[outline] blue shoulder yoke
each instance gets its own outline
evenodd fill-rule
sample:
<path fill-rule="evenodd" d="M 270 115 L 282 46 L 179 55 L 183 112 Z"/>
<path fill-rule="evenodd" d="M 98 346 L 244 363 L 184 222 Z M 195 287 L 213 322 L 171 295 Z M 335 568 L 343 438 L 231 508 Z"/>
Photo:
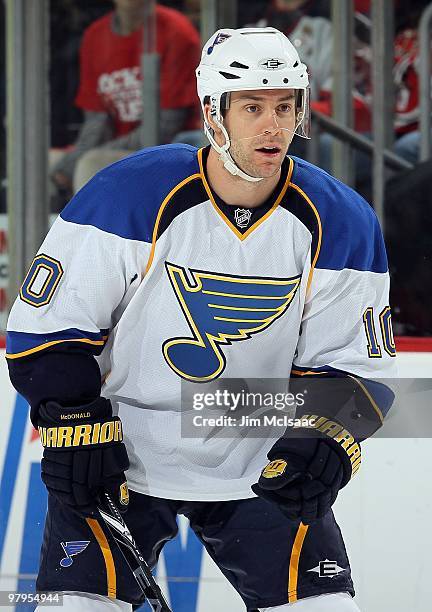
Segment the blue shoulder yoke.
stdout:
<path fill-rule="evenodd" d="M 375 213 L 371 206 L 356 192 L 321 169 L 301 159 L 293 157 L 295 163 L 291 182 L 298 186 L 311 201 L 317 210 L 320 218 L 322 229 L 322 242 L 319 256 L 316 264 L 316 268 L 335 270 L 350 269 L 383 273 L 388 269 L 386 253 L 381 229 Z"/>
<path fill-rule="evenodd" d="M 189 145 L 173 144 L 144 149 L 114 163 L 96 174 L 73 198 L 60 215 L 63 220 L 82 225 L 91 225 L 104 231 L 124 238 L 151 243 L 154 224 L 161 204 L 173 188 L 189 176 L 199 173 L 199 167 L 196 148 Z"/>

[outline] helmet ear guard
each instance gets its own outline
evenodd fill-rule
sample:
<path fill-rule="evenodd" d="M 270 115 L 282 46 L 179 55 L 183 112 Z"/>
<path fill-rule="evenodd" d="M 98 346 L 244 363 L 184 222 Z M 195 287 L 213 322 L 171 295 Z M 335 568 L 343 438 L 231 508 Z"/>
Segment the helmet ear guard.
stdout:
<path fill-rule="evenodd" d="M 299 89 L 295 91 L 296 119 L 295 135 L 306 139 L 310 139 L 311 127 L 310 98 L 310 89 Z"/>
<path fill-rule="evenodd" d="M 214 137 L 214 129 L 207 123 L 205 112 L 205 104 L 203 104 L 204 120 L 204 130 L 207 137 L 213 147 L 219 154 L 219 158 L 222 162 L 226 170 L 234 176 L 238 176 L 249 182 L 260 182 L 263 178 L 249 176 L 237 166 L 229 151 L 231 144 L 229 135 L 223 123 L 223 117 L 221 113 L 221 98 L 225 95 L 225 91 L 222 95 L 215 94 L 210 96 L 210 114 L 213 120 L 224 136 L 226 142 L 222 146 L 217 143 Z M 229 104 L 229 93 L 225 98 L 227 104 Z"/>
<path fill-rule="evenodd" d="M 210 113 L 212 117 L 213 117 L 217 116 L 219 109 L 219 103 L 218 98 L 214 95 L 213 94 L 210 98 Z"/>

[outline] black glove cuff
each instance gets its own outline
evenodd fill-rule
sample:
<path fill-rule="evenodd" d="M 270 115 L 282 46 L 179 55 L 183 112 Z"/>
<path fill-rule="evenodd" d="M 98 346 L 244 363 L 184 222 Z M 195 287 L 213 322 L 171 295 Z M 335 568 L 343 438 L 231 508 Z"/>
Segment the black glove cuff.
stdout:
<path fill-rule="evenodd" d="M 270 450 L 267 456 L 272 461 L 289 453 L 291 459 L 295 455 L 308 464 L 314 456 L 321 441 L 329 445 L 338 455 L 341 460 L 344 473 L 341 488 L 347 484 L 360 467 L 361 463 L 361 450 L 360 445 L 346 429 L 338 423 L 327 418 L 314 415 L 306 415 L 304 418 L 314 422 L 314 426 L 309 428 L 297 428 L 289 430 L 286 436 L 278 440 Z"/>
<path fill-rule="evenodd" d="M 46 426 L 51 425 L 66 425 L 70 423 L 84 423 L 94 420 L 108 418 L 112 417 L 112 407 L 110 401 L 103 397 L 99 397 L 87 405 L 66 407 L 55 401 L 48 401 L 40 405 L 38 413 L 38 426 L 42 425 Z"/>
<path fill-rule="evenodd" d="M 110 402 L 102 397 L 89 404 L 78 407 L 64 407 L 55 402 L 48 402 L 40 407 L 38 425 L 38 429 L 43 447 L 55 451 L 64 451 L 82 449 L 89 450 L 93 448 L 121 443 L 123 439 L 122 424 L 118 416 L 112 416 L 112 408 Z"/>

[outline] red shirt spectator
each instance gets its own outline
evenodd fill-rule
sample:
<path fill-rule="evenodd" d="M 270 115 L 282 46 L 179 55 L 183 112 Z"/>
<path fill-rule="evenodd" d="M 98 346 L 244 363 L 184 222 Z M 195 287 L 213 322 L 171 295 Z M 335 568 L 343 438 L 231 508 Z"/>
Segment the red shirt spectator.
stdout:
<path fill-rule="evenodd" d="M 126 134 L 134 129 L 139 124 L 142 112 L 141 89 L 141 62 L 143 31 L 141 27 L 125 37 L 116 33 L 112 25 L 114 13 L 110 13 L 96 21 L 85 31 L 80 51 L 81 69 L 79 90 L 76 99 L 76 104 L 85 111 L 106 112 L 112 117 L 113 123 L 114 137 Z M 200 50 L 200 40 L 197 32 L 188 19 L 179 12 L 158 4 L 155 9 L 156 17 L 156 51 L 160 58 L 160 105 L 162 109 L 196 108 L 198 99 L 196 94 L 195 69 L 199 62 Z"/>
<path fill-rule="evenodd" d="M 395 123 L 395 128 L 398 134 L 402 134 L 418 127 L 419 113 L 419 81 L 418 68 L 419 58 L 418 35 L 417 31 L 413 29 L 405 29 L 398 34 L 395 41 L 395 57 L 394 78 L 396 86 Z"/>

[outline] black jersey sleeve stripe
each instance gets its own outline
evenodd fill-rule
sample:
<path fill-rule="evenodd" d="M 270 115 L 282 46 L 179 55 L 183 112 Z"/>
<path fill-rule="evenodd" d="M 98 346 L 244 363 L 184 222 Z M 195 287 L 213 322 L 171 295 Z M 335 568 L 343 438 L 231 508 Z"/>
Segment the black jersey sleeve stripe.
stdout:
<path fill-rule="evenodd" d="M 203 191 L 201 184 L 201 174 L 196 173 L 189 176 L 176 185 L 169 193 L 163 201 L 159 209 L 153 231 L 151 251 L 146 268 L 145 275 L 152 265 L 157 240 L 168 227 L 175 217 L 186 210 L 206 200 L 205 196 L 202 197 Z"/>
<path fill-rule="evenodd" d="M 38 411 L 41 403 L 48 400 L 53 400 L 63 406 L 80 406 L 95 400 L 100 394 L 102 385 L 100 368 L 88 344 L 64 343 L 34 354 L 26 358 L 7 361 L 10 379 L 14 387 L 27 401 L 32 409 L 30 415 L 33 425 L 37 428 Z"/>
<path fill-rule="evenodd" d="M 322 222 L 317 208 L 307 194 L 296 184 L 290 181 L 288 190 L 286 195 L 280 203 L 280 206 L 285 209 L 298 218 L 301 223 L 308 229 L 311 234 L 312 241 L 311 260 L 311 268 L 308 280 L 307 289 L 309 289 L 312 279 L 314 269 L 319 256 L 322 244 Z"/>
<path fill-rule="evenodd" d="M 7 336 L 7 344 L 6 357 L 9 361 L 28 357 L 39 352 L 64 343 L 75 343 L 88 345 L 88 350 L 94 354 L 100 354 L 105 344 L 109 334 L 109 329 L 103 329 L 96 333 L 72 328 L 43 334 L 12 331 L 8 331 Z"/>
<path fill-rule="evenodd" d="M 369 437 L 383 425 L 385 418 L 393 403 L 395 395 L 391 388 L 382 380 L 374 380 L 358 376 L 346 371 L 336 369 L 326 365 L 318 368 L 309 368 L 293 365 L 291 376 L 290 390 L 294 393 L 301 393 L 304 402 L 296 416 L 300 417 L 304 414 L 313 414 L 329 418 L 335 418 L 358 439 L 365 439 Z"/>

